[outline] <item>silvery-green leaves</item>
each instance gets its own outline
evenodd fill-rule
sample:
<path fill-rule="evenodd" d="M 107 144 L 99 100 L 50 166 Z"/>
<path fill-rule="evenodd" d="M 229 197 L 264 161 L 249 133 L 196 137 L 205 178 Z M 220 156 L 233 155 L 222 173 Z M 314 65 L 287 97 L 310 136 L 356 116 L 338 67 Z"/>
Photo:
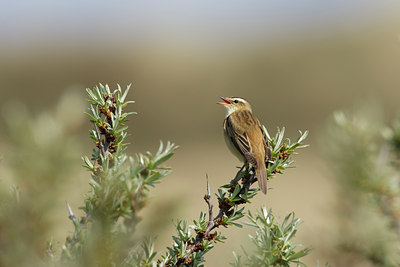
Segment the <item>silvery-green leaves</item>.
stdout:
<path fill-rule="evenodd" d="M 304 148 L 309 145 L 303 143 L 308 135 L 308 131 L 303 132 L 299 131 L 299 135 L 293 143 L 289 138 L 284 138 L 285 128 L 277 129 L 277 132 L 272 138 L 264 126 L 263 129 L 267 137 L 271 151 L 271 159 L 265 163 L 267 163 L 267 175 L 269 179 L 273 178 L 276 174 L 282 174 L 284 170 L 293 166 L 294 161 L 292 156 L 297 154 L 297 149 Z M 252 171 L 248 163 L 242 167 L 231 181 L 231 182 L 220 187 L 217 195 L 219 203 L 224 203 L 231 206 L 247 203 L 251 203 L 251 199 L 257 195 L 258 189 L 251 189 L 250 186 L 255 182 Z"/>
<path fill-rule="evenodd" d="M 291 266 L 291 264 L 295 264 L 298 266 L 305 266 L 305 264 L 301 262 L 301 258 L 305 256 L 310 252 L 310 248 L 299 249 L 300 244 L 293 243 L 292 239 L 295 235 L 298 227 L 300 223 L 300 219 L 296 218 L 293 212 L 286 215 L 281 224 L 273 214 L 271 209 L 268 211 L 264 206 L 257 215 L 254 215 L 250 212 L 248 212 L 248 218 L 251 222 L 244 223 L 256 229 L 255 235 L 249 235 L 250 238 L 255 247 L 254 251 L 250 252 L 243 248 L 244 256 L 240 256 L 234 252 L 235 262 L 231 265 L 236 266 Z"/>
<path fill-rule="evenodd" d="M 142 266 L 151 266 L 153 260 L 156 255 L 151 242 L 143 242 L 141 246 L 134 246 L 130 253 L 124 255 L 121 251 L 128 244 L 132 245 L 131 234 L 139 220 L 137 212 L 145 206 L 149 189 L 159 182 L 164 177 L 171 173 L 171 169 L 162 165 L 174 154 L 177 146 L 169 141 L 165 144 L 161 141 L 158 151 L 154 154 L 147 152 L 143 154 L 137 154 L 134 158 L 125 154 L 128 116 L 136 113 L 123 111 L 127 105 L 134 101 L 126 101 L 130 86 L 123 91 L 119 85 L 112 91 L 109 86 L 100 84 L 93 89 L 87 89 L 90 104 L 88 115 L 93 126 L 89 136 L 95 143 L 91 157 L 83 157 L 83 166 L 91 172 L 89 183 L 91 190 L 87 195 L 82 209 L 86 215 L 79 220 L 73 216 L 72 208 L 68 205 L 69 216 L 74 225 L 74 233 L 67 240 L 63 247 L 62 260 L 69 264 L 73 263 L 77 265 L 85 263 L 91 255 L 97 258 L 106 260 L 101 264 L 110 265 L 117 265 L 134 266 L 138 263 Z M 109 254 L 104 254 L 103 251 L 109 251 Z M 92 240 L 104 240 L 98 242 Z"/>
<path fill-rule="evenodd" d="M 249 164 L 245 164 L 230 182 L 218 188 L 216 196 L 219 210 L 218 215 L 212 218 L 212 206 L 207 194 L 205 198 L 211 218 L 206 219 L 206 213 L 201 212 L 199 219 L 193 221 L 194 225 L 188 226 L 186 221 L 177 223 L 177 235 L 173 236 L 174 244 L 162 258 L 160 266 L 202 266 L 205 260 L 203 257 L 217 242 L 221 242 L 227 238 L 213 229 L 221 226 L 225 227 L 234 226 L 242 228 L 241 218 L 245 216 L 245 207 L 240 204 L 251 203 L 251 199 L 257 195 L 259 189 L 252 189 L 251 185 L 255 182 L 254 171 Z M 273 266 L 289 266 L 289 262 L 301 264 L 300 259 L 308 253 L 308 249 L 296 251 L 297 245 L 292 244 L 291 240 L 296 233 L 299 219 L 294 218 L 294 214 L 290 213 L 280 225 L 271 212 L 267 212 L 263 208 L 262 215 L 254 216 L 250 212 L 251 225 L 258 228 L 257 236 L 252 238 L 253 241 L 259 249 L 254 257 L 260 261 L 250 266 L 256 266 L 263 260 Z M 285 128 L 279 129 L 272 139 L 267 130 L 263 127 L 271 148 L 272 157 L 267 163 L 267 173 L 269 178 L 281 173 L 295 162 L 290 157 L 296 154 L 296 149 L 308 146 L 303 144 L 309 131 L 301 132 L 294 142 L 284 136 Z M 237 257 L 237 266 L 241 266 L 239 257 Z M 209 195 L 208 181 L 207 191 Z M 257 262 L 251 259 L 253 263 Z M 269 246 L 267 251 L 266 246 Z"/>
<path fill-rule="evenodd" d="M 285 127 L 281 128 L 277 128 L 277 132 L 272 139 L 266 128 L 263 125 L 263 129 L 267 137 L 270 146 L 272 159 L 268 162 L 267 167 L 267 174 L 269 179 L 273 178 L 276 173 L 280 173 L 286 169 L 291 167 L 294 162 L 290 156 L 297 154 L 296 149 L 308 147 L 308 145 L 302 142 L 308 137 L 308 131 L 303 132 L 299 130 L 299 135 L 293 143 L 289 138 L 284 138 Z"/>

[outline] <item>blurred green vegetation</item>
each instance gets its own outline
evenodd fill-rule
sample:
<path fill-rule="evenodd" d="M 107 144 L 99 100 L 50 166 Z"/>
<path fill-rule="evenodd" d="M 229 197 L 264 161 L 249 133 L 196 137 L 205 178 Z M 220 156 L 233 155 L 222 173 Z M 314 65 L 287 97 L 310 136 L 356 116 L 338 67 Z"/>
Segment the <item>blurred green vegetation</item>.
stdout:
<path fill-rule="evenodd" d="M 398 155 L 399 120 L 398 116 L 391 125 L 386 126 L 383 120 L 382 108 L 372 103 L 367 103 L 349 112 L 336 112 L 332 121 L 328 128 L 323 144 L 324 149 L 331 161 L 331 166 L 335 173 L 335 179 L 337 183 L 337 193 L 338 197 L 335 212 L 336 216 L 332 230 L 335 252 L 337 256 L 333 261 L 338 265 L 365 266 L 366 264 L 376 266 L 398 266 L 400 262 L 400 224 L 399 217 L 400 195 L 400 168 Z"/>
<path fill-rule="evenodd" d="M 5 151 L 9 150 L 7 166 L 12 174 L 5 182 L 9 183 L 9 190 L 1 191 L 0 222 L 1 235 L 0 242 L 3 252 L 0 256 L 0 263 L 5 266 L 67 265 L 86 266 L 94 264 L 103 266 L 120 265 L 134 266 L 141 261 L 146 266 L 150 266 L 156 255 L 152 242 L 144 242 L 142 247 L 145 254 L 137 254 L 140 243 L 133 235 L 140 218 L 137 213 L 146 205 L 149 188 L 154 186 L 163 177 L 170 174 L 170 168 L 158 166 L 170 158 L 177 147 L 169 141 L 164 148 L 162 142 L 158 151 L 154 156 L 150 153 L 138 154 L 135 159 L 126 155 L 126 128 L 127 116 L 136 112 L 122 112 L 127 104 L 135 102 L 125 100 L 129 87 L 124 94 L 120 87 L 112 93 L 108 86 L 101 85 L 92 90 L 87 89 L 91 103 L 88 115 L 94 128 L 89 132 L 95 147 L 91 158 L 83 157 L 83 166 L 91 172 L 89 182 L 91 189 L 84 197 L 83 216 L 78 219 L 70 205 L 67 204 L 68 217 L 74 226 L 73 234 L 66 237 L 65 244 L 61 246 L 51 238 L 51 231 L 62 230 L 61 225 L 56 225 L 52 217 L 46 218 L 43 214 L 54 215 L 54 206 L 63 197 L 70 197 L 61 194 L 67 184 L 65 176 L 72 176 L 71 171 L 76 163 L 73 159 L 80 145 L 72 130 L 81 123 L 81 118 L 71 106 L 80 106 L 81 101 L 78 95 L 71 92 L 64 95 L 53 111 L 31 116 L 23 104 L 12 103 L 4 108 L 12 115 L 4 118 L 10 147 L 5 146 Z M 245 216 L 237 205 L 249 202 L 258 192 L 248 191 L 248 187 L 256 181 L 250 179 L 250 169 L 247 164 L 228 185 L 224 185 L 218 190 L 219 214 L 214 220 L 212 226 L 242 225 L 235 221 Z M 270 209 L 267 218 L 259 218 L 266 223 L 258 229 L 268 232 L 269 238 L 257 245 L 268 246 L 268 243 L 280 239 L 288 239 L 273 246 L 269 261 L 276 262 L 295 262 L 307 254 L 308 250 L 297 252 L 289 241 L 295 235 L 299 219 L 292 218 L 292 222 L 285 226 L 288 216 L 282 226 L 274 219 L 270 222 L 272 214 Z M 302 143 L 309 133 L 300 131 L 300 135 L 293 143 L 288 139 L 284 139 L 284 128 L 277 133 L 272 139 L 266 131 L 271 146 L 273 165 L 268 167 L 268 177 L 272 178 L 276 174 L 280 174 L 294 162 L 290 156 L 297 153 L 293 150 L 307 146 Z M 187 232 L 181 241 L 183 245 L 176 245 L 167 248 L 169 252 L 163 259 L 168 264 L 177 260 L 184 254 L 182 250 L 175 255 L 168 255 L 177 248 L 186 250 L 188 245 L 186 238 L 196 240 L 202 235 L 217 237 L 199 241 L 203 249 L 193 251 L 193 262 L 204 262 L 203 255 L 214 246 L 214 242 L 220 242 L 227 238 L 216 234 L 207 232 L 208 226 L 205 213 L 201 212 L 199 223 L 194 220 L 197 235 L 192 237 L 184 222 L 183 230 L 177 223 L 177 230 Z M 158 234 L 161 227 L 140 235 L 141 238 Z M 281 257 L 274 257 L 274 251 L 280 251 L 281 247 L 287 250 Z M 249 213 L 249 217 L 255 224 L 258 220 Z M 274 233 L 283 226 L 282 233 Z M 244 181 L 242 186 L 238 182 L 241 177 Z M 161 215 L 156 220 L 165 220 Z M 175 243 L 180 238 L 174 237 Z M 210 220 L 214 218 L 210 212 Z M 12 240 L 11 245 L 6 242 Z M 210 210 L 212 205 L 208 202 Z"/>
<path fill-rule="evenodd" d="M 82 113 L 77 110 L 84 108 L 84 102 L 77 93 L 67 92 L 53 109 L 33 115 L 31 111 L 22 103 L 12 102 L 2 107 L 5 135 L 3 139 L 1 150 L 3 154 L 1 173 L 0 211 L 0 266 L 29 266 L 40 263 L 46 256 L 47 243 L 51 242 L 56 230 L 59 226 L 55 217 L 60 204 L 64 207 L 63 198 L 68 198 L 68 193 L 65 189 L 77 173 L 75 167 L 80 165 L 79 158 L 82 143 L 75 131 L 84 123 Z"/>
<path fill-rule="evenodd" d="M 181 146 L 179 153 L 170 161 L 175 173 L 152 191 L 147 210 L 143 210 L 138 232 L 144 236 L 158 228 L 157 251 L 170 244 L 170 236 L 174 230 L 171 221 L 177 217 L 194 219 L 204 207 L 203 201 L 205 172 L 209 174 L 211 188 L 216 188 L 227 176 L 227 171 L 239 164 L 225 148 L 221 127 L 224 113 L 215 104 L 218 95 L 238 95 L 249 100 L 261 122 L 272 132 L 278 127 L 285 126 L 290 137 L 294 137 L 298 129 L 309 129 L 311 133 L 309 139 L 310 149 L 298 156 L 296 171 L 289 170 L 285 178 L 272 181 L 268 197 L 254 200 L 255 208 L 264 204 L 274 209 L 280 219 L 291 209 L 304 221 L 298 242 L 313 245 L 314 251 L 303 260 L 312 267 L 317 259 L 322 263 L 340 258 L 346 263 L 358 261 L 361 256 L 336 248 L 337 240 L 330 234 L 336 227 L 339 218 L 333 207 L 345 199 L 353 205 L 350 195 L 341 193 L 337 183 L 346 185 L 350 181 L 334 180 L 334 171 L 327 166 L 317 145 L 319 133 L 325 133 L 326 121 L 334 110 L 348 109 L 361 99 L 371 98 L 383 104 L 369 116 L 373 119 L 377 113 L 385 114 L 375 120 L 380 125 L 371 127 L 375 129 L 388 125 L 398 110 L 399 89 L 400 49 L 398 38 L 397 20 L 388 20 L 354 29 L 311 35 L 301 34 L 277 40 L 266 40 L 262 37 L 237 44 L 187 46 L 173 38 L 165 38 L 164 42 L 144 43 L 136 40 L 96 46 L 52 46 L 51 40 L 41 37 L 43 46 L 26 45 L 22 48 L 0 48 L 0 81 L 1 99 L 0 144 L 1 210 L 11 212 L 12 216 L 1 216 L 0 239 L 2 265 L 29 265 L 32 259 L 40 259 L 47 240 L 53 240 L 54 247 L 64 243 L 64 238 L 73 232 L 65 205 L 65 200 L 77 207 L 82 203 L 84 195 L 88 190 L 88 173 L 81 168 L 80 157 L 92 151 L 87 135 L 88 123 L 84 122 L 85 98 L 84 88 L 100 82 L 125 85 L 132 82 L 132 95 L 136 102 L 134 110 L 139 114 L 128 123 L 131 130 L 129 154 L 147 150 L 154 151 L 159 140 L 172 140 Z M 226 235 L 234 242 L 216 247 L 209 257 L 209 266 L 223 266 L 233 250 L 240 251 L 240 245 L 249 246 L 248 232 L 238 234 L 228 228 Z M 361 209 L 350 217 L 361 215 L 379 221 L 379 215 L 367 208 Z M 30 209 L 8 208 L 17 195 L 20 205 Z M 354 231 L 357 242 L 365 244 L 370 239 Z M 375 226 L 363 224 L 358 229 L 369 229 L 367 233 L 374 233 Z M 18 194 L 9 189 L 14 183 Z M 12 258 L 22 252 L 27 256 Z M 361 264 L 373 264 L 366 260 L 361 260 Z M 370 250 L 381 251 L 371 244 Z M 285 191 L 291 197 L 281 198 Z M 15 227 L 13 231 L 7 230 L 10 226 Z M 13 126 L 11 120 L 19 123 Z"/>

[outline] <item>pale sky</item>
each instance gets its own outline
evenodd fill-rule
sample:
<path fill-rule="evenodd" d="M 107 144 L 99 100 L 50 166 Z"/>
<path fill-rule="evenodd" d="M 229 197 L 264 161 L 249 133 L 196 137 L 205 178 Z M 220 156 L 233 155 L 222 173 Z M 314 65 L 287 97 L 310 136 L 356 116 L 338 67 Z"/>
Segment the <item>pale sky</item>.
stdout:
<path fill-rule="evenodd" d="M 352 0 L 323 1 L 319 0 L 275 0 L 257 1 L 249 0 L 235 1 L 231 0 L 215 1 L 210 0 L 196 1 L 179 1 L 175 0 L 161 1 L 81 1 L 74 0 L 62 1 L 13 1 L 2 1 L 0 12 L 0 47 L 4 47 L 25 44 L 41 44 L 45 38 L 55 43 L 95 41 L 99 42 L 113 40 L 147 41 L 168 40 L 190 40 L 194 43 L 206 40 L 215 40 L 215 42 L 238 42 L 254 38 L 260 38 L 267 39 L 282 35 L 301 34 L 312 31 L 332 31 L 362 26 L 371 23 L 377 23 L 381 20 L 399 15 L 400 1 Z"/>

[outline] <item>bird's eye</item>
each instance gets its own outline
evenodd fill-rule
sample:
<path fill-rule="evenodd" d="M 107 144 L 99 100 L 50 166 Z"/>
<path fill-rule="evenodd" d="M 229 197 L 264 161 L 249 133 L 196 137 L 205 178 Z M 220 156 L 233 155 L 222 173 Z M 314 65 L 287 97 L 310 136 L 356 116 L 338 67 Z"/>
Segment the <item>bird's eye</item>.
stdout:
<path fill-rule="evenodd" d="M 235 103 L 236 103 L 240 102 L 237 100 L 232 101 Z"/>

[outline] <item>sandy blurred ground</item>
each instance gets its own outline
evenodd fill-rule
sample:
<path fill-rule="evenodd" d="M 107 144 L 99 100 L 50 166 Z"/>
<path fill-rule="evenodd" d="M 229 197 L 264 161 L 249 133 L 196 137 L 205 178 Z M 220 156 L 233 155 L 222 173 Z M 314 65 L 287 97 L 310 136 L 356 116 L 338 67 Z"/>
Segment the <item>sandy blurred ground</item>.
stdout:
<path fill-rule="evenodd" d="M 144 232 L 157 226 L 163 229 L 158 238 L 157 248 L 161 249 L 170 244 L 174 218 L 194 220 L 206 206 L 202 198 L 205 192 L 205 174 L 209 175 L 211 190 L 230 180 L 238 163 L 225 147 L 221 128 L 224 112 L 221 107 L 214 105 L 220 95 L 242 96 L 250 101 L 256 114 L 273 134 L 277 127 L 285 126 L 288 137 L 295 138 L 298 130 L 311 130 L 307 142 L 312 145 L 296 157 L 296 169 L 291 169 L 271 182 L 268 197 L 258 196 L 250 208 L 254 211 L 264 204 L 281 217 L 292 210 L 304 221 L 298 233 L 298 242 L 315 248 L 305 262 L 313 267 L 318 259 L 323 264 L 330 259 L 331 226 L 334 222 L 335 186 L 328 166 L 320 152 L 320 137 L 333 110 L 351 108 L 355 103 L 372 98 L 383 106 L 388 120 L 398 111 L 400 55 L 399 29 L 395 1 L 381 6 L 369 1 L 325 6 L 317 1 L 304 1 L 304 6 L 292 6 L 289 1 L 269 1 L 271 6 L 258 4 L 253 7 L 236 5 L 226 11 L 220 3 L 213 12 L 212 4 L 179 7 L 176 1 L 163 12 L 163 6 L 137 5 L 107 8 L 106 5 L 92 6 L 88 4 L 73 6 L 46 6 L 42 0 L 39 6 L 26 7 L 21 4 L 9 4 L 10 12 L 28 16 L 19 18 L 3 17 L 5 23 L 0 27 L 3 37 L 0 46 L 0 106 L 12 100 L 20 100 L 35 112 L 50 108 L 63 92 L 72 90 L 85 97 L 85 88 L 100 82 L 112 85 L 134 83 L 129 97 L 137 102 L 129 108 L 139 113 L 130 120 L 130 153 L 156 150 L 159 140 L 171 140 L 181 146 L 170 163 L 174 172 L 152 191 L 148 207 L 143 213 L 143 221 L 140 227 Z M 207 266 L 226 266 L 227 258 L 233 261 L 231 250 L 241 252 L 240 246 L 249 244 L 247 236 L 253 230 L 221 229 L 228 237 L 227 243 L 217 245 L 207 258 Z M 64 196 L 76 208 L 83 202 L 83 193 L 88 191 L 87 174 L 82 170 L 72 180 Z M 60 225 L 54 238 L 60 242 L 72 228 L 64 212 L 64 199 L 60 199 L 55 221 Z M 89 154 L 91 149 L 85 123 L 76 132 L 83 140 L 82 154 Z M 76 11 L 77 19 L 68 18 L 68 11 Z"/>

